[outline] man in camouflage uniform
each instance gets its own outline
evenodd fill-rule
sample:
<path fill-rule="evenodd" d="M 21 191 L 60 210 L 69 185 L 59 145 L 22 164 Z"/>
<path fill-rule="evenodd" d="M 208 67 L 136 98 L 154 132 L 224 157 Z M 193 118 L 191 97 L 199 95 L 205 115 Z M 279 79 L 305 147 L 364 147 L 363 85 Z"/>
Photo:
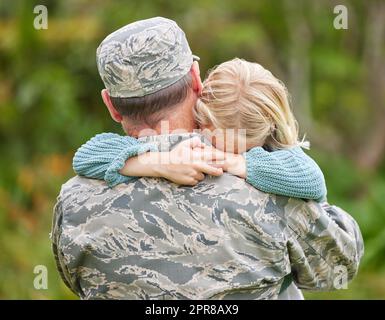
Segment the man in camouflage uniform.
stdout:
<path fill-rule="evenodd" d="M 276 299 L 301 298 L 298 288 L 313 290 L 332 290 L 339 286 L 338 279 L 352 279 L 356 273 L 363 251 L 362 237 L 355 221 L 344 211 L 334 206 L 267 194 L 255 189 L 242 179 L 225 173 L 219 177 L 207 177 L 194 187 L 182 187 L 159 178 L 143 178 L 111 188 L 103 181 L 74 177 L 63 185 L 55 209 L 52 232 L 53 249 L 59 271 L 66 285 L 82 299 Z M 97 52 L 98 69 L 110 96 L 128 98 L 149 95 L 168 87 L 193 70 L 194 59 L 182 30 L 172 21 L 162 18 L 153 18 L 128 25 L 109 35 L 101 44 Z M 181 141 L 195 134 L 173 134 L 168 135 L 141 137 L 142 142 L 155 142 L 164 150 L 170 150 Z M 179 108 L 188 105 L 191 109 L 200 90 L 195 76 L 194 99 L 187 99 Z M 169 126 L 179 118 L 174 113 Z M 187 126 L 181 129 L 192 130 Z"/>

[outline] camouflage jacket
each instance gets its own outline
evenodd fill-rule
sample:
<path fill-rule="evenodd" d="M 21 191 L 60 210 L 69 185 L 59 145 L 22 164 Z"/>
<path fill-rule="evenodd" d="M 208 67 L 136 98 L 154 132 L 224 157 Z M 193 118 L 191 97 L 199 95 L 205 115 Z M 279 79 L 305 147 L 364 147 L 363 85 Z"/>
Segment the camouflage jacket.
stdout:
<path fill-rule="evenodd" d="M 222 177 L 207 177 L 195 187 L 179 186 L 159 178 L 141 178 L 135 181 L 109 188 L 104 181 L 88 179 L 76 176 L 63 185 L 55 207 L 51 237 L 58 270 L 67 286 L 82 299 L 277 299 L 285 276 L 290 274 L 298 288 L 313 290 L 334 290 L 342 269 L 349 281 L 356 274 L 363 251 L 363 242 L 359 228 L 351 216 L 335 206 L 263 193 L 239 178 L 225 173 Z M 147 141 L 162 143 L 163 149 L 171 148 L 187 136 L 176 135 L 148 137 Z"/>

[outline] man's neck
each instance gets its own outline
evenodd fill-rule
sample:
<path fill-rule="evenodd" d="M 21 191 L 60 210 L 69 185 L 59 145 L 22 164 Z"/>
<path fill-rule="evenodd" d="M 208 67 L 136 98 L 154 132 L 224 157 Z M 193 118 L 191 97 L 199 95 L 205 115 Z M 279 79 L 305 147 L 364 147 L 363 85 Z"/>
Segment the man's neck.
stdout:
<path fill-rule="evenodd" d="M 194 117 L 193 110 L 196 100 L 197 99 L 187 98 L 183 104 L 176 106 L 170 111 L 167 114 L 156 126 L 152 127 L 148 126 L 144 124 L 140 124 L 140 125 L 127 122 L 123 124 L 123 128 L 127 135 L 133 136 L 138 138 L 143 137 L 157 135 L 159 135 L 189 133 L 193 132 L 197 127 Z"/>

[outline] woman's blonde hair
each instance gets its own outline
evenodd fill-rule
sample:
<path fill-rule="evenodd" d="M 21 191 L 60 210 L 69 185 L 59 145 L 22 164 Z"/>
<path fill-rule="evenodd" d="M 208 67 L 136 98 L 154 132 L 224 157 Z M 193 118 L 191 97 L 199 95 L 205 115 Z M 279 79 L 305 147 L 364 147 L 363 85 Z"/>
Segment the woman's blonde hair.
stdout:
<path fill-rule="evenodd" d="M 203 83 L 203 89 L 202 94 L 195 107 L 195 116 L 201 126 L 208 126 L 212 125 L 217 128 L 226 129 L 246 129 L 246 141 L 248 145 L 257 146 L 265 145 L 273 150 L 285 148 L 300 144 L 298 140 L 298 126 L 289 104 L 288 92 L 284 84 L 259 64 L 236 58 L 219 65 L 211 71 Z"/>

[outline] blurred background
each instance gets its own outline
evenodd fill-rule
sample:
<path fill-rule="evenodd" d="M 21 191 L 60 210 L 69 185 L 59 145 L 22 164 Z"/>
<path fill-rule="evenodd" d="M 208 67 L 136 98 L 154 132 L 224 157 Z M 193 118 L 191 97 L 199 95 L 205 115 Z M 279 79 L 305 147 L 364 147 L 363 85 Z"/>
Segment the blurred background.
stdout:
<path fill-rule="evenodd" d="M 210 67 L 236 56 L 260 63 L 285 82 L 292 96 L 292 106 L 300 124 L 301 131 L 311 142 L 312 148 L 309 152 L 318 162 L 326 177 L 329 202 L 341 206 L 359 222 L 365 241 L 366 251 L 358 275 L 346 290 L 321 293 L 305 293 L 307 299 L 385 299 L 385 5 L 385 1 L 344 1 L 241 0 L 233 1 L 222 0 L 120 1 L 84 0 L 42 1 L 2 0 L 0 7 L 0 299 L 77 299 L 61 281 L 55 267 L 49 240 L 53 205 L 62 183 L 72 176 L 71 159 L 78 146 L 97 133 L 104 131 L 122 132 L 119 126 L 112 121 L 100 97 L 100 91 L 103 87 L 95 63 L 95 49 L 107 34 L 132 21 L 159 15 L 174 19 L 185 31 L 193 52 L 201 57 L 201 68 L 203 76 Z M 36 30 L 33 26 L 34 14 L 33 9 L 39 3 L 48 8 L 48 30 Z M 36 265 L 45 265 L 48 269 L 48 290 L 36 290 L 33 285 L 34 275 L 33 270 Z M 345 5 L 348 10 L 348 29 L 336 30 L 332 24 L 336 16 L 332 11 L 337 4 Z"/>

